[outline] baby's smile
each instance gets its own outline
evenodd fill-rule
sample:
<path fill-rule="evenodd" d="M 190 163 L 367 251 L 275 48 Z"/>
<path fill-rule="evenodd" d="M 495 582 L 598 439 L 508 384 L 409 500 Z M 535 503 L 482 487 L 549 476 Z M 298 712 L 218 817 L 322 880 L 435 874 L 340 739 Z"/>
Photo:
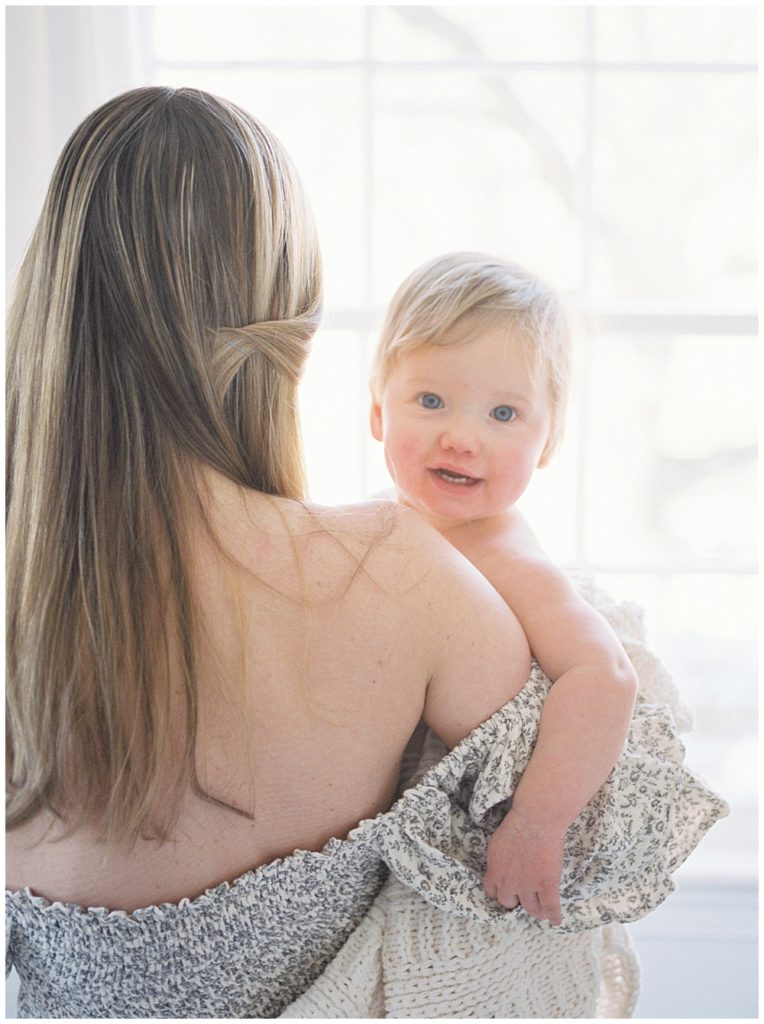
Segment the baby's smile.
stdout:
<path fill-rule="evenodd" d="M 435 467 L 428 471 L 440 480 L 458 487 L 473 487 L 481 482 L 481 479 L 444 467 Z"/>

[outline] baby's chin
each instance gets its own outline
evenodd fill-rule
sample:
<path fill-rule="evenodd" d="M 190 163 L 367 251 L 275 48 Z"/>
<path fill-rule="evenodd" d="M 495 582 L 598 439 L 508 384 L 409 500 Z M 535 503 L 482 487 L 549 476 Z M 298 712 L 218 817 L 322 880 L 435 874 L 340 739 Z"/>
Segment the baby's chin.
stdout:
<path fill-rule="evenodd" d="M 420 499 L 410 496 L 395 488 L 395 499 L 401 504 L 415 511 L 441 533 L 451 530 L 475 521 L 475 517 L 467 518 L 456 513 L 451 514 L 446 510 L 441 510 L 432 507 Z"/>

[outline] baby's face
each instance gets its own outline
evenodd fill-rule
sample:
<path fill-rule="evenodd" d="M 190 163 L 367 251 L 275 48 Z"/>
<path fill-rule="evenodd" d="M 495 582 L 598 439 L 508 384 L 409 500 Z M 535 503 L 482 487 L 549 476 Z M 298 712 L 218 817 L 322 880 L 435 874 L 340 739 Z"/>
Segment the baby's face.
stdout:
<path fill-rule="evenodd" d="M 495 516 L 512 506 L 523 493 L 541 457 L 549 435 L 551 419 L 550 401 L 542 382 L 534 383 L 522 342 L 513 344 L 506 327 L 488 328 L 473 341 L 444 347 L 425 347 L 403 356 L 390 373 L 380 402 L 372 405 L 371 423 L 374 436 L 384 442 L 387 465 L 403 501 L 414 507 L 439 528 Z"/>

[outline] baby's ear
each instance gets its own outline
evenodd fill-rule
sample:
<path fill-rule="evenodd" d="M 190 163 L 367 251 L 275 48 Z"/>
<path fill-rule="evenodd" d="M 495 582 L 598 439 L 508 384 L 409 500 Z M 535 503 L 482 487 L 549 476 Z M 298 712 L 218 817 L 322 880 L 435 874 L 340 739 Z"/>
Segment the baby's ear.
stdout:
<path fill-rule="evenodd" d="M 556 441 L 550 438 L 547 441 L 537 464 L 537 468 L 543 468 L 548 464 L 556 449 Z"/>
<path fill-rule="evenodd" d="M 370 412 L 370 424 L 372 436 L 378 441 L 382 441 L 383 439 L 381 404 L 373 397 Z"/>

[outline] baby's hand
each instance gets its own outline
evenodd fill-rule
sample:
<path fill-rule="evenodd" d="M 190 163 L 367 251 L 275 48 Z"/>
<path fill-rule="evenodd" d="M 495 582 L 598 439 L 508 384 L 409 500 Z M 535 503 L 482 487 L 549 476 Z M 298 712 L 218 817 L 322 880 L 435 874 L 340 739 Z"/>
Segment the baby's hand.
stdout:
<path fill-rule="evenodd" d="M 487 852 L 487 869 L 483 882 L 484 889 L 488 896 L 510 909 L 522 905 L 527 912 L 540 920 L 549 920 L 552 925 L 561 924 L 560 885 L 566 829 L 553 823 L 535 821 L 511 809 L 489 841 Z"/>

